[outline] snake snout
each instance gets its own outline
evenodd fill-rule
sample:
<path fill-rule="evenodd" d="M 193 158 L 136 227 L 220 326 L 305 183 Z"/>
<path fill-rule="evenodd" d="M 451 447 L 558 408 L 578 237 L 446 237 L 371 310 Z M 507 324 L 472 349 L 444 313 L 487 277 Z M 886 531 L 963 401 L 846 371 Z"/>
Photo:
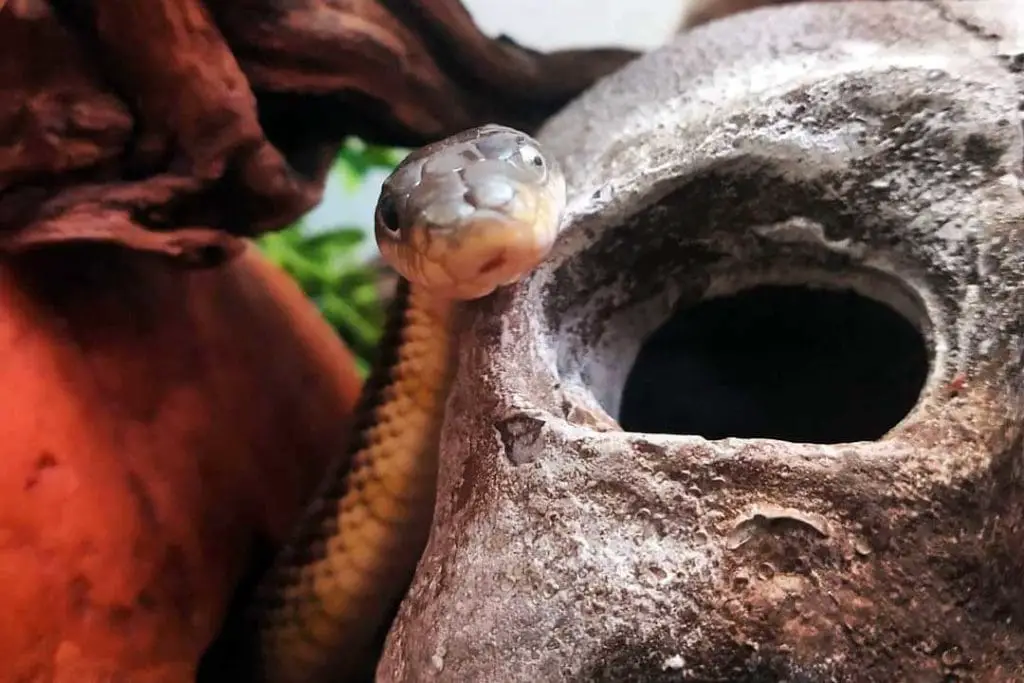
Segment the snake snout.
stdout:
<path fill-rule="evenodd" d="M 484 220 L 470 226 L 462 225 L 458 235 L 449 235 L 450 239 L 435 240 L 431 248 L 425 250 L 423 266 L 410 278 L 440 296 L 458 299 L 474 299 L 487 295 L 499 287 L 517 281 L 539 264 L 550 250 L 554 241 L 555 231 L 544 230 L 535 222 L 496 220 Z"/>

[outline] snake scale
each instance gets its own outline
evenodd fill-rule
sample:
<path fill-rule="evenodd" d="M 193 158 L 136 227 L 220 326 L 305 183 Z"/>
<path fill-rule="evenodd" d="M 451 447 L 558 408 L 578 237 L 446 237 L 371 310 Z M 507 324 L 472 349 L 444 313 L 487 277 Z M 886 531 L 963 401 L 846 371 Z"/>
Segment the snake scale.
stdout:
<path fill-rule="evenodd" d="M 364 680 L 371 676 L 382 638 L 411 579 L 427 539 L 434 505 L 440 431 L 455 363 L 453 325 L 458 301 L 480 298 L 523 277 L 546 257 L 558 236 L 566 201 L 566 184 L 560 169 L 535 139 L 515 129 L 488 124 L 462 132 L 411 152 L 384 182 L 375 212 L 375 235 L 382 256 L 401 276 L 374 366 L 358 406 L 349 456 L 328 473 L 294 532 L 263 579 L 252 605 L 251 620 L 258 677 L 265 683 L 319 683 Z"/>

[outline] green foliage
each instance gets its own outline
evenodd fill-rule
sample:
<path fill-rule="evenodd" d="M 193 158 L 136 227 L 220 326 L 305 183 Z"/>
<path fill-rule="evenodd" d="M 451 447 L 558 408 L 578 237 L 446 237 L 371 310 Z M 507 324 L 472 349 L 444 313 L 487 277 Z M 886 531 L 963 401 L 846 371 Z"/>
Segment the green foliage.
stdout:
<path fill-rule="evenodd" d="M 363 180 L 368 172 L 374 169 L 380 169 L 391 170 L 401 161 L 405 154 L 404 150 L 369 145 L 355 138 L 349 138 L 340 150 L 331 172 L 337 173 L 350 191 L 358 186 Z"/>
<path fill-rule="evenodd" d="M 354 353 L 364 375 L 378 342 L 385 316 L 385 309 L 379 295 L 376 269 L 365 260 L 363 245 L 372 233 L 371 217 L 367 216 L 366 226 L 341 226 L 312 234 L 302 220 L 280 231 L 264 235 L 257 243 L 269 258 L 292 276 Z M 375 169 L 393 170 L 404 154 L 401 150 L 373 146 L 350 138 L 341 149 L 331 172 L 339 175 L 347 193 L 358 187 L 368 172 Z"/>

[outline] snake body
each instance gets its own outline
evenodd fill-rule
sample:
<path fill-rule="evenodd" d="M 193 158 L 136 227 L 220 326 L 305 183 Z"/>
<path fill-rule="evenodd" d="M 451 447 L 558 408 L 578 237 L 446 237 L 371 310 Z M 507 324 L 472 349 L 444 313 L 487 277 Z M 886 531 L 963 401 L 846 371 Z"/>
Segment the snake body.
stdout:
<path fill-rule="evenodd" d="M 521 278 L 547 255 L 557 236 L 565 203 L 565 183 L 560 171 L 532 137 L 510 128 L 490 124 L 460 133 L 410 153 L 384 183 L 375 213 L 375 235 L 383 257 L 401 276 L 375 364 L 364 388 L 348 454 L 329 472 L 290 540 L 277 557 L 257 593 L 253 611 L 258 674 L 265 683 L 314 683 L 365 680 L 371 673 L 383 633 L 410 582 L 427 539 L 434 506 L 440 430 L 455 362 L 453 328 L 458 301 L 478 298 Z"/>

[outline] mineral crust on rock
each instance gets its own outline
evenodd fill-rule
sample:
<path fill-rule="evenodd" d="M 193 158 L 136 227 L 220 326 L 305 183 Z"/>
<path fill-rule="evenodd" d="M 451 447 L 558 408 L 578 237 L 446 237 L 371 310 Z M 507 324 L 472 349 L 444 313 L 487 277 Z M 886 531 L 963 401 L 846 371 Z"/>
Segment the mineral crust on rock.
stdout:
<path fill-rule="evenodd" d="M 983 681 L 1024 680 L 1024 472 L 1022 394 L 1024 327 L 1024 134 L 1022 130 L 1024 17 L 1011 2 L 801 4 L 755 10 L 697 28 L 602 81 L 549 122 L 539 134 L 565 168 L 572 198 L 567 232 L 549 263 L 523 284 L 465 309 L 460 364 L 446 419 L 436 518 L 429 544 L 391 634 L 378 672 L 380 681 Z M 836 442 L 597 431 L 581 415 L 622 416 L 623 387 L 645 339 L 680 308 L 736 296 L 765 284 L 844 290 L 883 304 L 915 330 L 925 360 L 922 380 L 906 411 L 879 436 Z M 816 401 L 847 401 L 850 387 L 836 386 Z M 875 398 L 863 393 L 848 411 L 867 411 Z M 756 334 L 744 341 L 754 353 L 760 341 Z"/>

